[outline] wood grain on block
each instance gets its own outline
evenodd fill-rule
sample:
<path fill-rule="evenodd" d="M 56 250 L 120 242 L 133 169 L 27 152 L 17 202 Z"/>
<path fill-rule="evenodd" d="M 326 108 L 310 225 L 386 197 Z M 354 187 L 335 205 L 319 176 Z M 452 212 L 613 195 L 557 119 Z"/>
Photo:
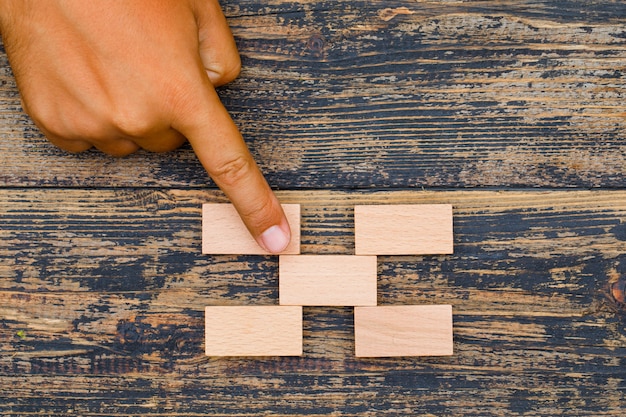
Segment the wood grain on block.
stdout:
<path fill-rule="evenodd" d="M 355 353 L 357 357 L 427 356 L 441 356 L 453 354 L 452 306 L 448 305 L 407 305 L 398 306 L 356 307 L 354 312 L 355 342 Z"/>
<path fill-rule="evenodd" d="M 232 204 L 203 204 L 202 221 L 202 254 L 225 254 L 260 255 L 269 253 L 259 246 L 252 237 Z M 289 254 L 300 254 L 300 204 L 283 204 L 282 206 L 291 228 L 291 240 L 288 246 L 282 253 Z"/>
<path fill-rule="evenodd" d="M 280 255 L 279 260 L 279 296 L 281 305 L 330 306 L 373 306 L 377 304 L 377 256 L 331 255 Z"/>
<path fill-rule="evenodd" d="M 355 205 L 355 254 L 360 255 L 394 255 L 449 254 L 453 253 L 453 229 L 452 206 L 448 204 L 403 204 L 399 205 Z"/>
<path fill-rule="evenodd" d="M 302 307 L 298 306 L 207 306 L 205 312 L 205 348 L 207 356 L 302 356 L 302 335 L 303 331 L 302 320 Z"/>

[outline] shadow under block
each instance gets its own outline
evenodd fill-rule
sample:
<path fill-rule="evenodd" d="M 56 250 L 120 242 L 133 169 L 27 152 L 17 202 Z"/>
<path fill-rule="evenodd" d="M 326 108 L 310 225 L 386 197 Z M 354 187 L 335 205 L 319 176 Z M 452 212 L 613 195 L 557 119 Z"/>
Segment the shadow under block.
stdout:
<path fill-rule="evenodd" d="M 303 343 L 303 318 L 301 306 L 208 306 L 205 310 L 205 351 L 207 356 L 298 356 L 302 355 Z"/>
<path fill-rule="evenodd" d="M 377 304 L 377 256 L 331 255 L 280 255 L 279 260 L 279 299 L 281 305 L 326 306 L 373 306 Z"/>
<path fill-rule="evenodd" d="M 360 357 L 430 356 L 444 356 L 453 354 L 453 334 L 452 305 L 408 305 L 399 306 L 355 307 L 354 316 L 355 338 L 355 356 Z"/>
<path fill-rule="evenodd" d="M 220 204 L 203 204 L 202 211 L 202 254 L 226 255 L 265 255 L 270 254 L 262 249 L 252 237 L 232 204 L 224 203 Z M 282 206 L 291 228 L 291 240 L 288 246 L 282 253 L 289 254 L 300 254 L 300 204 L 283 204 Z"/>
<path fill-rule="evenodd" d="M 355 220 L 355 254 L 360 255 L 424 255 L 447 254 L 453 253 L 453 223 L 452 206 L 448 204 L 419 204 L 411 205 L 357 205 L 354 212 Z"/>

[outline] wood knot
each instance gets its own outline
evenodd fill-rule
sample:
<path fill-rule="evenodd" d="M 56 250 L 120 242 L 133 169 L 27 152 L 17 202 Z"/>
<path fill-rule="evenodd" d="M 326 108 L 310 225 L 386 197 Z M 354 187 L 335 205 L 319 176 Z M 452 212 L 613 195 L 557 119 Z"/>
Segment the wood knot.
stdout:
<path fill-rule="evenodd" d="M 614 282 L 609 282 L 609 288 L 610 294 L 613 299 L 618 306 L 622 308 L 626 308 L 626 279 L 622 276 L 615 280 L 611 280 Z"/>
<path fill-rule="evenodd" d="M 383 21 L 387 22 L 399 15 L 410 15 L 416 13 L 406 7 L 399 7 L 394 9 L 390 8 L 386 8 L 379 11 L 378 15 Z"/>
<path fill-rule="evenodd" d="M 324 37 L 319 34 L 314 34 L 307 40 L 307 49 L 312 53 L 317 56 L 321 55 L 325 49 L 326 41 Z"/>
<path fill-rule="evenodd" d="M 611 268 L 607 271 L 608 280 L 608 284 L 606 288 L 606 295 L 610 303 L 611 307 L 614 311 L 623 313 L 626 312 L 626 274 L 623 267 L 619 266 Z"/>
<path fill-rule="evenodd" d="M 116 339 L 119 344 L 125 347 L 133 349 L 140 345 L 142 338 L 143 334 L 143 330 L 137 323 L 133 321 L 121 320 L 117 326 L 117 335 Z"/>

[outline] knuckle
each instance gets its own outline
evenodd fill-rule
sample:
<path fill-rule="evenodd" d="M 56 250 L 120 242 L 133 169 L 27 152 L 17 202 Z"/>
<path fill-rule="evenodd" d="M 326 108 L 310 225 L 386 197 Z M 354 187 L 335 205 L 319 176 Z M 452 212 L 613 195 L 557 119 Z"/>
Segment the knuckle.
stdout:
<path fill-rule="evenodd" d="M 248 207 L 246 211 L 242 213 L 242 217 L 244 217 L 250 220 L 255 220 L 255 222 L 260 229 L 264 231 L 269 227 L 273 225 L 273 220 L 270 216 L 269 218 L 267 214 L 272 212 L 273 208 L 272 202 L 270 198 L 262 198 L 254 201 L 254 204 Z"/>
<path fill-rule="evenodd" d="M 125 157 L 136 152 L 139 149 L 135 146 L 129 145 L 122 145 L 115 148 L 110 148 L 102 149 L 103 152 L 111 156 L 116 158 L 120 158 Z"/>
<path fill-rule="evenodd" d="M 24 104 L 24 108 L 35 125 L 43 131 L 47 135 L 67 141 L 76 140 L 90 140 L 99 133 L 99 128 L 100 124 L 88 115 L 75 112 L 73 108 L 65 108 L 62 106 L 56 106 L 52 103 L 36 101 L 29 101 Z"/>
<path fill-rule="evenodd" d="M 214 74 L 214 78 L 212 81 L 216 86 L 227 84 L 235 80 L 240 74 L 242 66 L 241 61 L 238 55 L 234 57 L 227 62 L 216 68 L 213 68 L 211 72 Z"/>
<path fill-rule="evenodd" d="M 237 78 L 240 75 L 242 66 L 239 56 L 237 56 L 236 59 L 234 57 L 233 59 L 225 69 L 225 72 L 224 76 L 227 81 L 225 82 L 230 82 Z"/>
<path fill-rule="evenodd" d="M 60 137 L 65 137 L 67 133 L 61 122 L 61 118 L 54 114 L 48 106 L 43 106 L 36 102 L 31 101 L 23 105 L 24 109 L 36 126 L 52 135 Z"/>
<path fill-rule="evenodd" d="M 215 169 L 211 171 L 211 175 L 216 182 L 221 186 L 228 187 L 233 187 L 245 180 L 253 172 L 253 162 L 248 158 L 243 155 L 239 155 L 230 159 L 229 159 L 222 163 Z"/>
<path fill-rule="evenodd" d="M 99 141 L 95 143 L 95 146 L 101 151 L 113 157 L 119 158 L 127 156 L 135 152 L 139 149 L 138 145 L 131 141 L 126 139 L 114 139 L 116 140 Z"/>
<path fill-rule="evenodd" d="M 123 135 L 129 137 L 138 138 L 147 136 L 153 128 L 150 118 L 145 115 L 142 111 L 138 111 L 135 109 L 118 109 L 112 116 L 112 120 L 111 122 L 114 128 Z"/>

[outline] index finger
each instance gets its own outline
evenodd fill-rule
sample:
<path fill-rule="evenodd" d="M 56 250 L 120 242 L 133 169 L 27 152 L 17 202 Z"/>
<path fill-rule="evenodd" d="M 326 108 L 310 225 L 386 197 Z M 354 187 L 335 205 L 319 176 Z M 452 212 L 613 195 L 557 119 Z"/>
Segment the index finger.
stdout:
<path fill-rule="evenodd" d="M 291 236 L 290 228 L 279 202 L 254 160 L 239 131 L 207 78 L 197 107 L 183 115 L 179 115 L 178 124 L 172 126 L 188 139 L 200 161 L 216 184 L 226 195 L 237 210 L 247 228 L 262 248 L 271 253 L 278 253 L 284 250 L 289 243 Z"/>

